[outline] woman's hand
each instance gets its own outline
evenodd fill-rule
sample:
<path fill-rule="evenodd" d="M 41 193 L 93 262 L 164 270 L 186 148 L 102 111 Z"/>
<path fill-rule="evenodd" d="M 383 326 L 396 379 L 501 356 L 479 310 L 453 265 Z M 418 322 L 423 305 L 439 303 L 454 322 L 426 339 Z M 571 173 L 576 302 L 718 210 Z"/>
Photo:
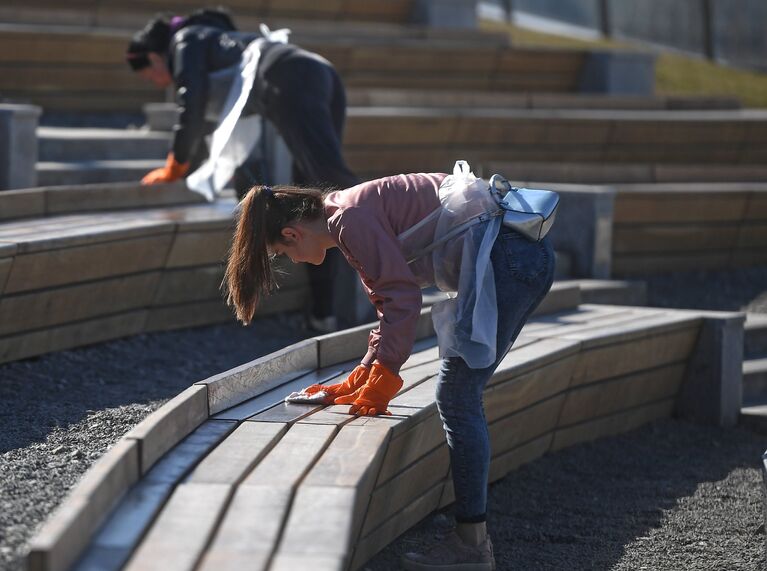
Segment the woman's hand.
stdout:
<path fill-rule="evenodd" d="M 311 395 L 323 390 L 328 393 L 327 404 L 333 404 L 335 398 L 352 394 L 365 384 L 371 369 L 364 364 L 360 364 L 353 370 L 344 382 L 331 385 L 314 384 L 304 389 L 304 392 Z"/>
<path fill-rule="evenodd" d="M 374 416 L 380 414 L 391 414 L 387 409 L 389 402 L 401 388 L 403 384 L 401 377 L 395 374 L 382 364 L 375 362 L 372 366 L 366 383 L 354 393 L 346 396 L 342 396 L 335 399 L 335 404 L 352 404 L 348 413 L 360 416 Z"/>

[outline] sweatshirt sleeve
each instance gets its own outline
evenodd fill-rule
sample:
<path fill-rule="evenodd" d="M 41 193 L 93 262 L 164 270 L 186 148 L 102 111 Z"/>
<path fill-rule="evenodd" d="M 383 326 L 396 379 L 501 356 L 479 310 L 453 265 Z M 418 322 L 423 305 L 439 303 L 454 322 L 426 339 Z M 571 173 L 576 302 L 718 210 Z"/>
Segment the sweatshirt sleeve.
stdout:
<path fill-rule="evenodd" d="M 396 374 L 412 352 L 422 303 L 421 290 L 401 251 L 395 234 L 385 218 L 363 207 L 354 207 L 346 210 L 340 221 L 342 227 L 338 235 L 341 248 L 352 266 L 357 270 L 380 319 L 380 326 L 370 333 L 368 353 L 362 361 L 368 364 L 376 359 Z"/>

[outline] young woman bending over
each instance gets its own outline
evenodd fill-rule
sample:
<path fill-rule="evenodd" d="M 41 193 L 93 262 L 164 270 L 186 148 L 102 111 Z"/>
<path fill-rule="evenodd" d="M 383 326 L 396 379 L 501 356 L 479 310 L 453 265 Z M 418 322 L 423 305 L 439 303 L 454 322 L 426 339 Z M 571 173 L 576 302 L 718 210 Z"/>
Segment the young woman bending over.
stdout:
<path fill-rule="evenodd" d="M 350 405 L 350 414 L 367 415 L 386 414 L 388 404 L 403 384 L 398 372 L 412 351 L 422 302 L 421 289 L 435 284 L 441 289 L 458 294 L 434 306 L 432 312 L 442 357 L 435 400 L 446 432 L 455 492 L 456 529 L 436 544 L 404 556 L 403 565 L 410 570 L 494 570 L 492 547 L 485 525 L 490 446 L 482 399 L 483 389 L 528 318 L 550 289 L 554 271 L 554 254 L 548 238 L 534 243 L 501 224 L 498 206 L 489 193 L 487 183 L 456 171 L 455 175 L 435 174 L 399 175 L 366 182 L 343 191 L 325 193 L 315 189 L 253 187 L 241 202 L 238 222 L 225 277 L 226 296 L 241 321 L 250 322 L 260 301 L 275 284 L 269 259 L 284 254 L 295 262 L 322 263 L 328 249 L 338 247 L 358 273 L 381 322 L 370 334 L 367 355 L 342 384 L 311 387 L 306 392 L 327 391 L 332 402 Z"/>

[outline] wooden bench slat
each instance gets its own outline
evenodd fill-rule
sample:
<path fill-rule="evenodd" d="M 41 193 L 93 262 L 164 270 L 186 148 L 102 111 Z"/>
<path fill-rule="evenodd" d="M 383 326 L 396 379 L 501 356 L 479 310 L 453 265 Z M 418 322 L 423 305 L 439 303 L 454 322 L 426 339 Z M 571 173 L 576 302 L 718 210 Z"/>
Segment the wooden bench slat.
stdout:
<path fill-rule="evenodd" d="M 670 398 L 677 394 L 682 383 L 685 370 L 685 362 L 680 362 L 656 369 L 646 370 L 593 386 L 589 385 L 568 392 L 559 421 L 559 426 L 562 427 L 583 422 L 591 418 L 601 417 L 623 410 Z"/>
<path fill-rule="evenodd" d="M 183 483 L 176 488 L 146 536 L 125 566 L 125 570 L 153 570 L 164 571 L 170 568 L 178 570 L 193 570 L 208 540 L 215 528 L 219 516 L 226 504 L 232 491 L 231 486 L 220 484 L 201 484 Z"/>
<path fill-rule="evenodd" d="M 244 422 L 196 466 L 190 475 L 186 477 L 185 483 L 194 484 L 218 484 L 237 485 L 261 459 L 265 457 L 287 431 L 287 424 L 280 423 L 250 422 Z"/>

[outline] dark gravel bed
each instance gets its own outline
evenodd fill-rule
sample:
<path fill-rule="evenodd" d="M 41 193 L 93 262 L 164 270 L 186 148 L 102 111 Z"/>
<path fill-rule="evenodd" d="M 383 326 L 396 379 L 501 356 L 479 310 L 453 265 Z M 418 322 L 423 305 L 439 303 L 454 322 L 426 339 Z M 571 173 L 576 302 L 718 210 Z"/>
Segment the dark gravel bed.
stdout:
<path fill-rule="evenodd" d="M 665 419 L 626 434 L 576 446 L 527 464 L 490 487 L 488 525 L 494 544 L 499 571 L 518 570 L 686 570 L 759 570 L 765 568 L 765 531 L 762 510 L 761 477 L 758 466 L 760 454 L 767 446 L 767 438 L 740 428 L 724 429 Z M 368 571 L 389 571 L 398 569 L 401 554 L 423 544 L 448 521 L 449 508 L 435 516 L 431 516 L 387 547 L 365 566 Z"/>
<path fill-rule="evenodd" d="M 138 336 L 75 350 L 59 352 L 38 358 L 0 365 L 0 570 L 22 569 L 24 552 L 29 539 L 93 462 L 135 425 L 165 402 L 195 382 L 296 342 L 306 335 L 299 326 L 300 320 L 294 316 L 259 320 L 247 328 L 233 324 Z"/>

